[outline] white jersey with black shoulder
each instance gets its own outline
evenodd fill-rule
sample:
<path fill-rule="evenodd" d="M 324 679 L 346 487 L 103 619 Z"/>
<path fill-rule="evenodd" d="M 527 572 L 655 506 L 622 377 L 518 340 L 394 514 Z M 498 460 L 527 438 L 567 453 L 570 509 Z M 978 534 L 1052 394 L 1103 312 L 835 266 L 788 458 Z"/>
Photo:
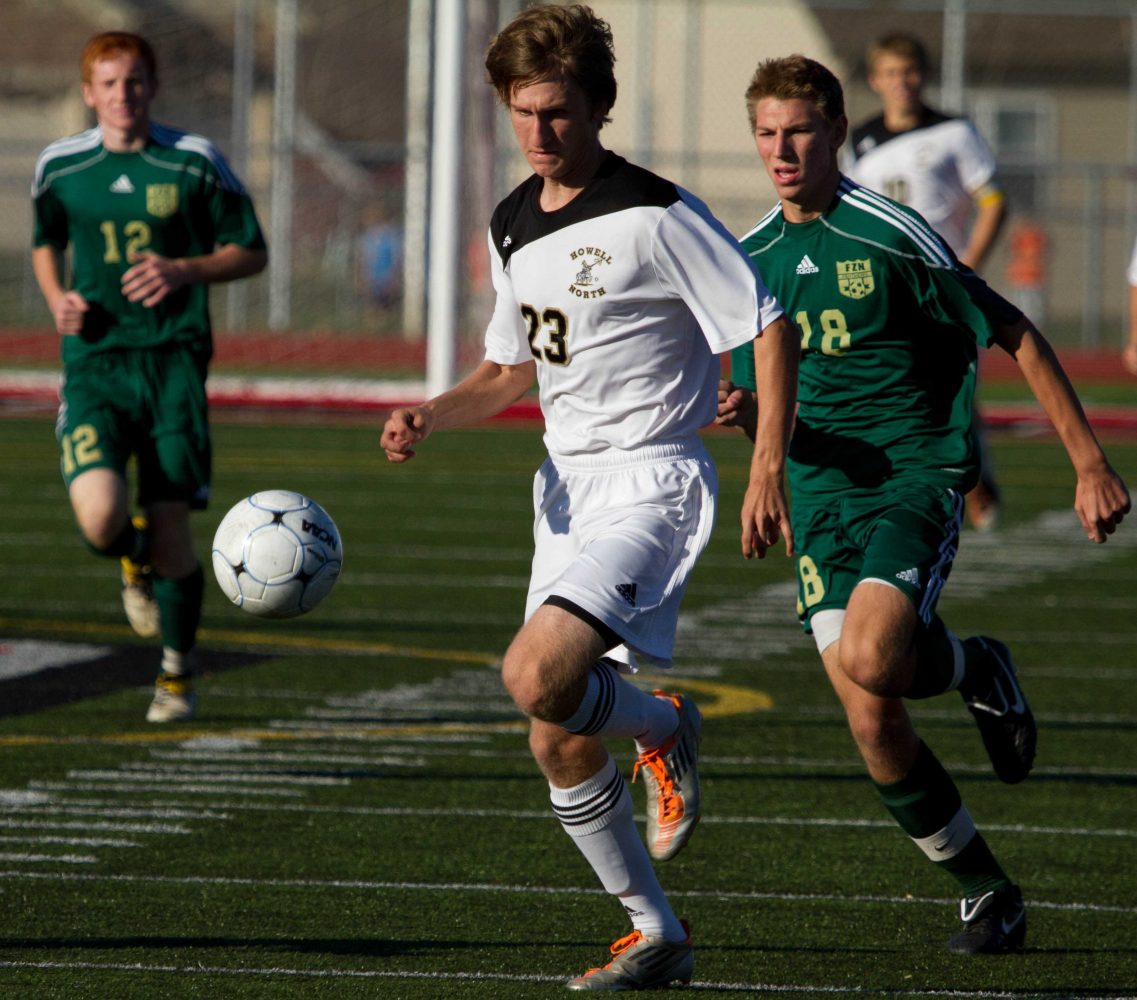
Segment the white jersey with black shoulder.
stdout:
<path fill-rule="evenodd" d="M 735 239 L 697 198 L 670 182 L 609 152 L 596 176 L 568 205 L 548 213 L 538 206 L 543 180 L 534 174 L 496 208 L 489 230 L 492 276 L 498 300 L 486 334 L 486 360 L 506 366 L 536 360 L 546 445 L 551 455 L 585 455 L 612 449 L 626 450 L 691 436 L 714 419 L 720 366 L 717 355 L 752 340 L 782 312 Z"/>
<path fill-rule="evenodd" d="M 968 119 L 948 116 L 931 109 L 925 109 L 922 119 L 914 129 L 894 133 L 885 126 L 883 116 L 877 116 L 854 129 L 844 171 L 852 179 L 914 209 L 925 218 L 958 255 L 966 248 L 976 192 L 996 183 L 996 160 L 988 144 Z"/>

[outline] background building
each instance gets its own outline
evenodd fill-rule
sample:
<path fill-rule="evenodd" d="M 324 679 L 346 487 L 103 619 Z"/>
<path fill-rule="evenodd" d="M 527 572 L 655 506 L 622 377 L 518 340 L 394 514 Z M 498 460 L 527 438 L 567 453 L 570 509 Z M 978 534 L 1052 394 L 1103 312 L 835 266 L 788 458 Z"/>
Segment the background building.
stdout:
<path fill-rule="evenodd" d="M 493 205 L 522 176 L 507 123 L 485 83 L 481 56 L 490 37 L 520 4 L 513 0 L 7 0 L 0 44 L 0 308 L 0 363 L 48 322 L 27 262 L 31 220 L 28 192 L 37 153 L 50 141 L 90 123 L 78 91 L 78 54 L 89 35 L 108 28 L 134 29 L 153 39 L 163 68 L 156 117 L 217 140 L 252 189 L 273 250 L 269 275 L 213 293 L 221 331 L 317 332 L 326 339 L 362 335 L 415 343 L 427 329 L 429 231 L 433 56 L 441 32 L 456 27 L 462 39 L 459 210 L 454 231 L 459 337 L 475 354 L 490 294 L 483 232 Z M 694 190 L 740 235 L 773 201 L 749 135 L 742 93 L 758 60 L 799 51 L 830 64 L 846 83 L 850 118 L 857 121 L 877 108 L 865 81 L 863 54 L 870 39 L 888 29 L 911 30 L 925 41 L 933 57 L 931 101 L 973 115 L 996 151 L 1010 195 L 1011 221 L 986 273 L 992 284 L 1011 294 L 1013 232 L 1027 223 L 1044 239 L 1044 282 L 1037 295 L 1049 335 L 1058 345 L 1113 348 L 1122 336 L 1126 265 L 1137 224 L 1137 2 L 1132 0 L 853 0 L 595 0 L 593 7 L 614 26 L 620 92 L 605 143 Z M 365 219 L 392 219 L 401 231 L 405 260 L 401 287 L 378 308 L 369 307 L 356 263 Z"/>

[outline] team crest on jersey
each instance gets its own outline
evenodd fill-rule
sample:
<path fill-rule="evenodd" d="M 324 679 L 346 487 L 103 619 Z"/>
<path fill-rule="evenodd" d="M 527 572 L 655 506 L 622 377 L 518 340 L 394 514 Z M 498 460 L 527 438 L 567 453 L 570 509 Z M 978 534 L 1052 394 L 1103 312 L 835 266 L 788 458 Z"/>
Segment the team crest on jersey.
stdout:
<path fill-rule="evenodd" d="M 836 267 L 839 292 L 844 296 L 855 299 L 863 298 L 875 291 L 875 284 L 871 268 L 871 259 L 860 260 L 836 261 Z"/>
<path fill-rule="evenodd" d="M 612 258 L 604 250 L 594 247 L 582 247 L 573 251 L 570 255 L 575 271 L 573 279 L 567 291 L 580 298 L 596 298 L 606 295 L 606 290 L 601 283 L 601 276 L 597 273 L 597 269 L 612 263 Z"/>
<path fill-rule="evenodd" d="M 147 211 L 153 216 L 160 218 L 166 218 L 175 214 L 178 209 L 178 189 L 176 184 L 152 184 L 146 186 L 146 195 Z"/>

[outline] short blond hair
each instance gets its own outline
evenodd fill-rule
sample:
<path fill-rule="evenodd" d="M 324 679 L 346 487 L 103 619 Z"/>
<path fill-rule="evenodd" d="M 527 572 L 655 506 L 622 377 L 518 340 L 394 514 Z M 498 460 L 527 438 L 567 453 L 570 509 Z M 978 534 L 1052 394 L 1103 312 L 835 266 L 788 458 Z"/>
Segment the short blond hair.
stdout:
<path fill-rule="evenodd" d="M 756 105 L 763 98 L 774 98 L 780 100 L 804 99 L 812 103 L 830 124 L 845 116 L 843 90 L 835 75 L 821 63 L 799 54 L 786 57 L 769 59 L 759 63 L 745 94 L 751 131 L 756 129 Z"/>
<path fill-rule="evenodd" d="M 892 32 L 880 37 L 870 45 L 866 53 L 866 69 L 869 74 L 873 72 L 877 60 L 883 55 L 891 55 L 914 61 L 921 73 L 927 73 L 929 66 L 929 59 L 927 50 L 923 43 L 913 35 L 903 32 Z"/>

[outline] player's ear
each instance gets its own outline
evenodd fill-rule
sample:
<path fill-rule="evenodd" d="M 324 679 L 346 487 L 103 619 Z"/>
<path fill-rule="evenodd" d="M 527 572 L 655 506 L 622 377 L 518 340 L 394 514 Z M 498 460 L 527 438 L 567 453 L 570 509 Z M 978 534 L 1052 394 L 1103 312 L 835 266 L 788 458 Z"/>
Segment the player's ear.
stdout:
<path fill-rule="evenodd" d="M 839 149 L 844 143 L 847 137 L 848 131 L 848 117 L 842 114 L 833 124 L 833 135 L 834 149 Z"/>

